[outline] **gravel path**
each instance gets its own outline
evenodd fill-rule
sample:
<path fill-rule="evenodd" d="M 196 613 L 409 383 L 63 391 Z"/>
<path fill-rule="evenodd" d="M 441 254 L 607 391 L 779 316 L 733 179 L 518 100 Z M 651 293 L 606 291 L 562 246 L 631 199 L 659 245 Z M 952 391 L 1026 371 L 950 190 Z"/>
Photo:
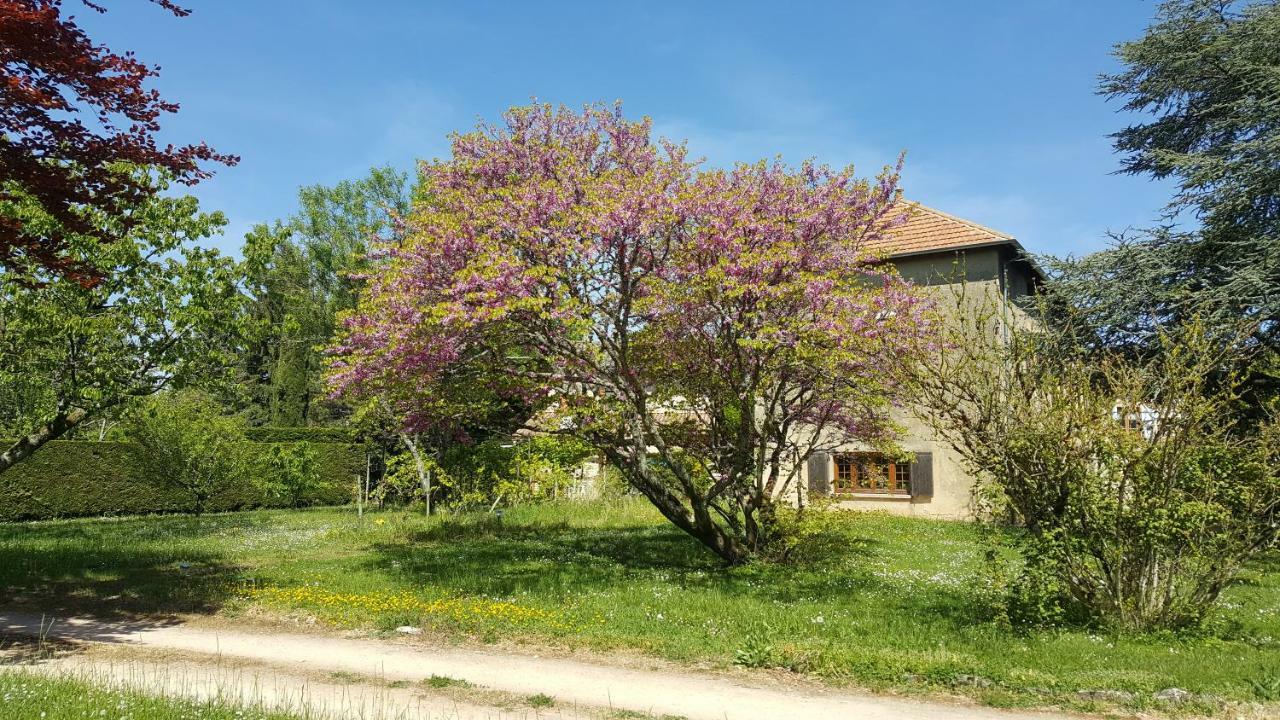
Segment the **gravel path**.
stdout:
<path fill-rule="evenodd" d="M 524 697 L 542 693 L 554 697 L 559 708 L 575 708 L 540 713 L 539 717 L 602 717 L 610 709 L 707 720 L 1057 720 L 1075 716 L 1009 711 L 971 706 L 838 692 L 747 684 L 736 679 L 693 671 L 676 672 L 637 669 L 561 658 L 370 639 L 342 638 L 246 630 L 211 629 L 179 624 L 103 621 L 84 618 L 46 618 L 34 614 L 0 612 L 0 632 L 181 652 L 186 659 L 195 656 L 263 665 L 253 678 L 237 681 L 223 677 L 222 683 L 297 686 L 296 675 L 344 673 L 380 679 L 415 683 L 435 675 L 463 680 L 480 687 Z M 155 684 L 156 692 L 168 692 L 184 683 Z M 448 717 L 485 717 L 473 713 Z"/>
<path fill-rule="evenodd" d="M 245 707 L 297 713 L 311 720 L 466 720 L 605 720 L 608 714 L 568 707 L 533 709 L 516 702 L 508 708 L 461 699 L 416 687 L 395 687 L 369 682 L 345 681 L 298 674 L 277 666 L 218 662 L 207 658 L 181 659 L 149 656 L 146 652 L 91 652 L 81 655 L 71 655 L 36 664 L 17 665 L 7 669 L 15 672 L 80 679 L 99 687 L 133 688 L 148 694 L 201 701 L 213 700 Z M 0 705 L 0 718 L 8 718 Z"/>

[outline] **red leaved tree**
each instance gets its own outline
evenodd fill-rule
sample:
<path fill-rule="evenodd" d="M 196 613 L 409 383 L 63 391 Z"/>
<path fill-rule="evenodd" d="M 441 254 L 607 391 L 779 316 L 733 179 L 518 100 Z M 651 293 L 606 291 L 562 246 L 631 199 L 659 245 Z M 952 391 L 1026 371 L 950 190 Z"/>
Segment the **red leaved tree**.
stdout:
<path fill-rule="evenodd" d="M 176 112 L 179 107 L 143 84 L 159 70 L 139 61 L 130 53 L 119 54 L 91 40 L 64 9 L 62 0 L 0 0 L 0 264 L 11 266 L 32 264 L 92 285 L 103 272 L 74 260 L 66 249 L 74 236 L 110 241 L 113 236 L 94 224 L 85 209 L 99 210 L 129 226 L 128 208 L 138 206 L 156 187 L 124 169 L 126 165 L 157 168 L 178 181 L 191 185 L 211 175 L 200 164 L 201 160 L 234 165 L 238 158 L 219 154 L 206 145 L 162 146 L 155 141 L 161 115 Z M 166 0 L 150 0 L 179 17 L 190 12 Z M 104 7 L 84 0 L 85 7 L 96 12 L 106 12 Z"/>

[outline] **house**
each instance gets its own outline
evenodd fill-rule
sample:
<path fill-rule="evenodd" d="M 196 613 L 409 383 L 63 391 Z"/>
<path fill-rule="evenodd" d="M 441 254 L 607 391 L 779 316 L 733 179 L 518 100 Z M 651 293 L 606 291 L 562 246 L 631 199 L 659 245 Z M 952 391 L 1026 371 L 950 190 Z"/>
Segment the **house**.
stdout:
<path fill-rule="evenodd" d="M 808 495 L 832 495 L 838 506 L 853 509 L 878 509 L 900 514 L 945 518 L 969 518 L 974 477 L 964 467 L 958 455 L 907 408 L 896 418 L 907 431 L 898 444 L 914 458 L 906 463 L 854 443 L 838 444 L 809 456 L 804 472 Z M 1014 237 L 913 202 L 908 221 L 894 229 L 876 246 L 899 271 L 901 275 L 940 300 L 964 287 L 966 296 L 984 296 L 1014 306 L 1014 301 L 1035 293 L 1044 278 Z"/>
<path fill-rule="evenodd" d="M 975 478 L 965 468 L 958 454 L 908 408 L 903 408 L 895 418 L 906 431 L 897 443 L 912 459 L 906 463 L 857 443 L 833 441 L 808 457 L 800 473 L 800 488 L 790 485 L 784 491 L 789 502 L 820 495 L 832 497 L 839 508 L 873 509 L 908 515 L 958 519 L 972 517 L 971 502 Z M 895 266 L 903 277 L 937 298 L 942 307 L 963 288 L 966 299 L 992 300 L 1010 308 L 1010 313 L 1027 317 L 1017 309 L 1017 300 L 1036 293 L 1044 278 L 1015 237 L 916 203 L 911 203 L 908 221 L 892 230 L 873 248 Z M 599 492 L 598 480 L 605 462 L 599 458 L 574 470 L 577 481 L 570 494 L 577 497 L 593 497 Z M 658 409 L 656 417 L 680 416 L 683 412 L 676 406 Z"/>

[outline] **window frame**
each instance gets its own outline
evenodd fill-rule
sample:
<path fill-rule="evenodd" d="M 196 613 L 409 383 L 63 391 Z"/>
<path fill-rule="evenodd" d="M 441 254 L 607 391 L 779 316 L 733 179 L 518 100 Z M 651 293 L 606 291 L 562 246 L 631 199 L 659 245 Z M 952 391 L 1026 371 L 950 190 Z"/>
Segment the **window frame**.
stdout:
<path fill-rule="evenodd" d="M 912 463 L 900 460 L 885 453 L 866 451 L 832 453 L 832 494 L 838 496 L 844 496 L 868 494 L 898 497 L 911 497 Z M 867 485 L 860 485 L 859 473 L 873 463 L 883 469 L 885 474 L 885 487 L 874 487 L 874 480 L 867 480 Z"/>

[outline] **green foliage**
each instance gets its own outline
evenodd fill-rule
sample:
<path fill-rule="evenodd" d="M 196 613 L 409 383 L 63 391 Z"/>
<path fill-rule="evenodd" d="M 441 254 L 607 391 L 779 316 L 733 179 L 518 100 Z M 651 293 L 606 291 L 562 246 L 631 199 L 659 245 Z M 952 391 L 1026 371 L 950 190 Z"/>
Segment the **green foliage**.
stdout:
<path fill-rule="evenodd" d="M 469 508 L 486 508 L 503 503 L 511 505 L 529 501 L 567 497 L 578 481 L 575 473 L 583 462 L 593 455 L 592 450 L 578 440 L 556 436 L 536 436 L 505 440 L 494 439 L 472 444 L 455 444 L 437 457 L 420 450 L 421 470 L 430 479 L 432 503 L 443 502 L 458 510 Z M 413 456 L 409 451 L 387 456 L 383 476 L 379 485 L 371 491 L 371 497 L 378 502 L 420 502 L 425 501 L 423 479 Z"/>
<path fill-rule="evenodd" d="M 260 426 L 245 428 L 245 435 L 250 441 L 265 443 L 350 443 L 355 439 L 354 434 L 350 429 L 343 427 L 323 427 L 319 426 L 293 427 Z"/>
<path fill-rule="evenodd" d="M 917 393 L 925 415 L 982 478 L 978 496 L 989 518 L 1026 527 L 1016 545 L 1025 562 L 1010 588 L 1014 602 L 1010 617 L 1055 622 L 1062 613 L 1127 629 L 1177 628 L 1198 624 L 1248 560 L 1275 545 L 1280 534 L 1280 433 L 1273 424 L 1256 427 L 1235 422 L 1237 377 L 1221 369 L 1235 366 L 1241 353 L 1239 335 L 1211 334 L 1199 323 L 1159 334 L 1155 356 L 1145 362 L 1117 355 L 1098 357 L 1072 348 L 1071 337 L 1041 330 L 1014 333 L 1006 342 L 990 331 L 990 316 L 957 322 L 938 358 L 926 368 Z"/>
<path fill-rule="evenodd" d="M 439 463 L 441 485 L 446 488 L 451 502 L 462 507 L 493 504 L 500 500 L 509 504 L 536 499 L 552 499 L 566 496 L 577 481 L 574 472 L 581 463 L 592 456 L 593 450 L 579 440 L 554 436 L 535 436 L 513 440 L 493 439 L 471 445 L 455 445 L 443 454 Z"/>
<path fill-rule="evenodd" d="M 280 443 L 272 444 L 263 457 L 258 460 L 261 485 L 265 493 L 273 500 L 291 507 L 301 507 L 322 485 L 316 452 L 309 443 L 301 442 L 288 444 Z"/>
<path fill-rule="evenodd" d="M 210 496 L 249 472 L 250 459 L 244 453 L 245 441 L 243 420 L 223 414 L 220 407 L 207 395 L 195 392 L 166 393 L 152 398 L 128 420 L 125 434 L 157 479 L 189 494 L 195 514 L 203 513 Z"/>
<path fill-rule="evenodd" d="M 457 510 L 493 507 L 502 503 L 508 505 L 537 500 L 552 500 L 570 496 L 579 481 L 576 474 L 582 463 L 595 454 L 592 449 L 576 439 L 556 436 L 536 436 L 508 439 L 490 439 L 470 445 L 453 445 L 437 456 L 420 450 L 421 469 L 430 479 L 431 501 L 447 503 Z M 372 489 L 371 497 L 380 502 L 421 502 L 425 500 L 422 478 L 410 451 L 386 457 L 384 474 L 378 487 Z"/>
<path fill-rule="evenodd" d="M 529 461 L 545 462 L 561 467 L 573 467 L 595 456 L 595 450 L 581 440 L 572 437 L 553 435 L 536 435 L 521 439 L 517 446 L 517 455 Z"/>
<path fill-rule="evenodd" d="M 829 499 L 814 497 L 808 506 L 801 508 L 789 505 L 778 505 L 770 515 L 761 518 L 770 536 L 766 545 L 767 551 L 761 559 L 784 563 L 822 563 L 841 556 L 856 540 L 847 534 L 848 524 L 841 516 L 841 512 Z"/>
<path fill-rule="evenodd" d="M 776 665 L 774 646 L 764 634 L 752 634 L 747 637 L 745 643 L 734 654 L 734 664 L 744 667 L 753 668 L 764 668 Z"/>
<path fill-rule="evenodd" d="M 462 507 L 481 505 L 492 502 L 501 496 L 513 503 L 532 495 L 530 486 L 514 474 L 515 448 L 511 442 L 494 439 L 468 446 L 456 445 L 445 452 L 441 460 L 442 467 L 446 469 L 447 476 L 441 480 L 448 489 L 452 504 Z"/>
<path fill-rule="evenodd" d="M 1099 92 L 1122 103 L 1138 120 L 1112 136 L 1125 172 L 1172 180 L 1178 189 L 1165 211 L 1170 225 L 1123 239 L 1113 248 L 1078 259 L 1053 263 L 1061 281 L 1051 288 L 1071 305 L 1089 310 L 1092 329 L 1105 343 L 1150 341 L 1159 324 L 1184 321 L 1197 313 L 1212 323 L 1232 323 L 1245 316 L 1258 319 L 1257 338 L 1274 348 L 1280 347 L 1280 223 L 1280 75 L 1280 3 L 1225 0 L 1174 0 L 1162 3 L 1155 21 L 1141 38 L 1118 45 L 1115 53 L 1122 69 L 1102 78 Z M 1181 231 L 1175 223 L 1189 220 L 1200 227 Z M 1280 384 L 1267 386 L 1274 395 Z"/>
<path fill-rule="evenodd" d="M 1069 618 L 1063 601 L 1070 596 L 1061 578 L 1061 570 L 1056 559 L 1060 556 L 1060 535 L 1051 531 L 1018 538 L 1017 542 L 1009 543 L 998 534 L 988 534 L 988 539 L 993 543 L 988 549 L 984 576 L 988 582 L 989 598 L 998 621 L 1012 628 L 1050 628 L 1062 626 Z M 1004 555 L 1000 551 L 1011 545 L 1020 563 Z M 1087 619 L 1076 616 L 1075 620 Z"/>
<path fill-rule="evenodd" d="M 101 416 L 132 399 L 165 389 L 222 380 L 238 344 L 242 299 L 236 265 L 217 251 L 190 246 L 188 242 L 213 235 L 226 221 L 219 213 L 202 214 L 194 197 L 153 196 L 131 210 L 131 225 L 126 229 L 116 217 L 93 218 L 118 240 L 106 244 L 84 236 L 69 245 L 71 254 L 86 265 L 109 270 L 104 280 L 91 288 L 64 277 L 0 267 L 0 389 L 0 427 L 12 435 L 34 436 L 37 440 L 13 447 L 10 457 L 0 456 L 0 471 L 89 418 Z M 151 179 L 157 193 L 167 187 L 162 181 Z"/>
<path fill-rule="evenodd" d="M 1248 682 L 1258 699 L 1264 701 L 1280 701 L 1280 672 L 1273 672 L 1258 678 L 1249 678 Z"/>
<path fill-rule="evenodd" d="M 394 232 L 395 217 L 408 211 L 408 176 L 391 168 L 373 168 L 367 177 L 331 186 L 314 185 L 299 189 L 299 212 L 284 222 L 256 226 L 246 235 L 244 251 L 252 331 L 243 367 L 246 411 L 255 421 L 300 426 L 341 417 L 346 411 L 325 398 L 321 375 L 324 364 L 320 349 L 328 343 L 336 327 L 336 314 L 354 307 L 359 281 L 351 277 L 364 269 L 366 249 L 371 237 Z"/>
<path fill-rule="evenodd" d="M 1251 233 L 1266 233 L 1274 243 L 1280 219 L 1277 213 L 1276 157 L 1280 157 L 1280 139 L 1274 131 L 1280 120 L 1280 80 L 1275 71 L 1280 62 L 1280 6 L 1273 2 L 1239 2 L 1235 0 L 1166 0 L 1160 7 L 1157 19 L 1141 39 L 1118 44 L 1115 54 L 1122 65 L 1121 71 L 1102 77 L 1099 92 L 1124 101 L 1124 110 L 1149 114 L 1139 123 L 1113 134 L 1117 151 L 1124 153 L 1125 172 L 1177 179 L 1179 191 L 1169 207 L 1171 214 L 1190 207 L 1211 227 L 1236 227 Z"/>
<path fill-rule="evenodd" d="M 426 501 L 425 490 L 413 457 L 408 452 L 387 457 L 382 478 L 377 487 L 370 492 L 371 499 L 383 504 L 391 502 L 414 503 Z M 421 459 L 423 466 L 423 472 L 429 474 L 432 484 L 433 501 L 441 491 L 454 486 L 453 480 L 435 459 L 424 455 Z"/>
<path fill-rule="evenodd" d="M 131 442 L 51 441 L 30 458 L 8 470 L 0 487 L 0 521 L 8 521 L 91 516 L 190 512 L 194 509 L 190 494 L 165 481 Z M 357 446 L 333 443 L 311 444 L 321 481 L 304 499 L 303 504 L 336 505 L 350 502 L 355 478 L 364 471 L 364 456 Z M 263 492 L 263 475 L 241 475 L 216 490 L 206 502 L 205 511 L 217 512 L 275 505 L 280 503 Z M 247 457 L 261 457 L 270 451 L 270 446 L 247 442 L 241 452 Z"/>

